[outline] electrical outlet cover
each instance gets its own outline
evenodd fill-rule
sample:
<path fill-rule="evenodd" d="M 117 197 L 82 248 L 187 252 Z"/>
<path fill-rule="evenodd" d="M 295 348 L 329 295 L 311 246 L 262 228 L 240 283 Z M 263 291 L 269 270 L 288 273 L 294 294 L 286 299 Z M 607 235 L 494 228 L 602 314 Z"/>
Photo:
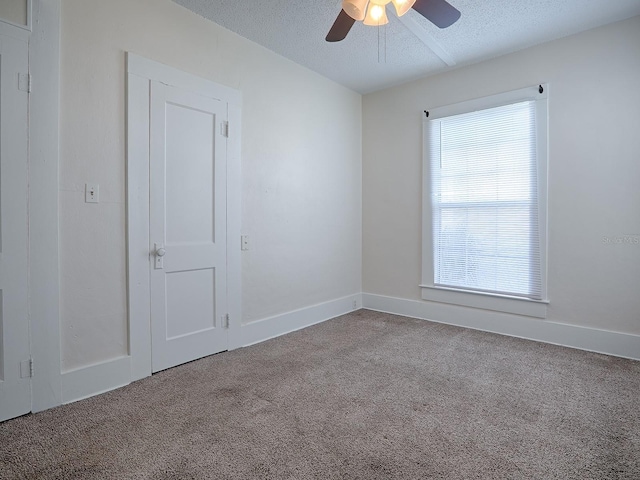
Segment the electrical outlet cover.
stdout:
<path fill-rule="evenodd" d="M 99 203 L 99 184 L 86 183 L 85 186 L 85 203 Z"/>

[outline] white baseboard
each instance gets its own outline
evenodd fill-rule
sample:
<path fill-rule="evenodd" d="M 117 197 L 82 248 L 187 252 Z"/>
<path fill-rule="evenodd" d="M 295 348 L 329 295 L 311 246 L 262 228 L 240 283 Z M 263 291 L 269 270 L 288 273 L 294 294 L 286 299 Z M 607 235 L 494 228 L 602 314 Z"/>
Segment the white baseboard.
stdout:
<path fill-rule="evenodd" d="M 364 293 L 362 295 L 363 308 L 388 313 L 506 335 L 626 358 L 640 361 L 640 336 L 609 331 L 508 314 L 431 302 L 424 302 Z"/>
<path fill-rule="evenodd" d="M 354 294 L 334 300 L 293 311 L 245 324 L 241 328 L 241 340 L 242 346 L 248 346 L 304 328 L 325 321 L 361 308 L 362 304 L 362 294 Z M 354 301 L 356 306 L 354 309 Z"/>
<path fill-rule="evenodd" d="M 131 382 L 131 357 L 126 356 L 73 370 L 63 373 L 61 377 L 62 387 L 62 400 L 63 404 L 74 402 L 124 386 Z"/>
<path fill-rule="evenodd" d="M 249 323 L 241 327 L 241 346 L 248 346 L 322 322 L 353 311 L 355 301 L 357 309 L 362 308 L 431 321 L 564 346 L 636 360 L 640 360 L 640 336 L 566 324 L 527 317 L 443 304 L 410 300 L 364 293 L 352 295 Z M 63 373 L 61 377 L 63 404 L 80 400 L 124 386 L 131 382 L 131 357 L 126 356 Z"/>
<path fill-rule="evenodd" d="M 360 308 L 362 304 L 362 294 L 355 294 L 346 297 L 275 316 L 247 324 L 241 327 L 241 346 L 247 346 L 322 322 Z M 132 380 L 131 357 L 126 356 L 66 372 L 61 375 L 62 403 L 66 404 L 94 396 L 129 384 Z"/>

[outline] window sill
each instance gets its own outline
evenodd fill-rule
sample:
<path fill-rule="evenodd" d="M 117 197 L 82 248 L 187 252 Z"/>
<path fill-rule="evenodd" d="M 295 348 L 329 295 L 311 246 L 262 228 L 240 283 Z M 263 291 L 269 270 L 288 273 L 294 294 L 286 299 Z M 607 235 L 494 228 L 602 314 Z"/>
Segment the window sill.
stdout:
<path fill-rule="evenodd" d="M 539 318 L 547 318 L 547 313 L 548 301 L 541 301 L 482 292 L 475 292 L 435 286 L 420 285 L 422 292 L 422 299 L 424 300 L 495 311 Z"/>

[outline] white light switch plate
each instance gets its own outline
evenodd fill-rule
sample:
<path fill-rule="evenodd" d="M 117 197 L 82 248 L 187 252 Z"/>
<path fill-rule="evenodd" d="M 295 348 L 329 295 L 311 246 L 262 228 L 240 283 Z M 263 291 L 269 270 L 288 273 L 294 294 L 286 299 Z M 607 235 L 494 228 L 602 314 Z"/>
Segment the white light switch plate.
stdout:
<path fill-rule="evenodd" d="M 85 203 L 99 203 L 99 184 L 86 183 L 85 186 Z"/>
<path fill-rule="evenodd" d="M 241 235 L 241 249 L 242 251 L 246 251 L 249 250 L 249 239 L 248 235 Z"/>

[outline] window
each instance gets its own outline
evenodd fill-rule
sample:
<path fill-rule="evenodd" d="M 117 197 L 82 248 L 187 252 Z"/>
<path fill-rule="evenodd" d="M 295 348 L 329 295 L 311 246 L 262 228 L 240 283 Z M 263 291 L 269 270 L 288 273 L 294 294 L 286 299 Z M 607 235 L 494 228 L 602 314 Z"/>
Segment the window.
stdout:
<path fill-rule="evenodd" d="M 546 209 L 547 85 L 521 90 L 432 110 L 425 122 L 425 146 L 423 278 L 423 298 L 432 300 L 535 316 L 546 316 Z"/>

